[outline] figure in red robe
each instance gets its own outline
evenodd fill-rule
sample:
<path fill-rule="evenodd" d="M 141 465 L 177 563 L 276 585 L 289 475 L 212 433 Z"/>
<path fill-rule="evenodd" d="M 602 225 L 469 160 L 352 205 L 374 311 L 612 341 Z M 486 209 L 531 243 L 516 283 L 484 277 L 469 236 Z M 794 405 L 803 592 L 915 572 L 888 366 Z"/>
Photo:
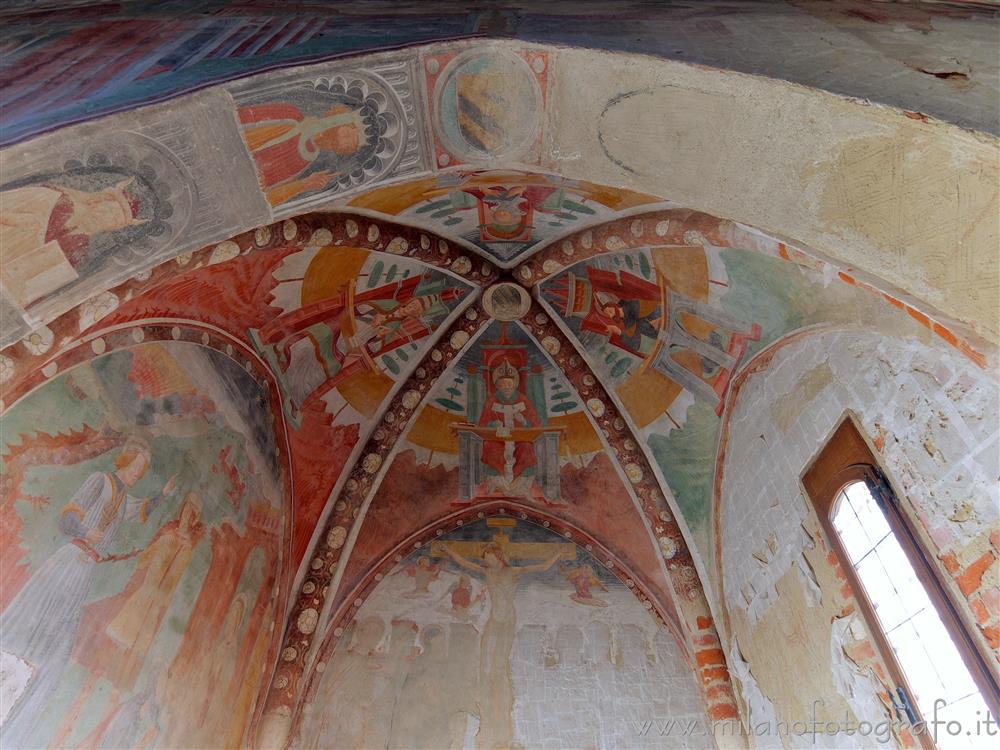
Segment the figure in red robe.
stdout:
<path fill-rule="evenodd" d="M 262 346 L 272 347 L 282 371 L 288 375 L 294 358 L 293 347 L 303 339 L 310 341 L 315 361 L 321 366 L 321 383 L 311 381 L 302 391 L 321 396 L 354 374 L 372 368 L 376 359 L 404 345 L 416 342 L 430 334 L 449 312 L 449 304 L 463 296 L 464 289 L 446 286 L 443 281 L 434 282 L 423 276 L 415 276 L 356 294 L 343 292 L 278 316 L 256 332 Z"/>
<path fill-rule="evenodd" d="M 341 171 L 311 170 L 324 154 L 331 154 L 346 160 L 360 149 L 364 142 L 364 125 L 360 112 L 342 105 L 334 106 L 321 116 L 308 116 L 294 105 L 283 103 L 267 103 L 238 108 L 238 114 L 243 130 L 243 138 L 255 162 L 260 182 L 270 204 L 277 205 L 289 200 L 304 192 L 325 188 Z"/>
<path fill-rule="evenodd" d="M 534 407 L 528 398 L 518 390 L 518 371 L 505 359 L 502 364 L 493 371 L 494 391 L 487 399 L 480 417 L 479 426 L 495 428 L 498 440 L 484 440 L 482 450 L 482 462 L 495 471 L 508 487 L 536 464 L 534 442 L 505 440 L 517 428 L 541 426 L 541 422 Z"/>
<path fill-rule="evenodd" d="M 589 310 L 581 321 L 581 330 L 607 336 L 610 344 L 639 357 L 645 357 L 650 351 L 664 322 L 662 304 L 663 292 L 658 285 L 625 271 L 609 271 L 588 267 L 587 272 L 593 296 Z"/>

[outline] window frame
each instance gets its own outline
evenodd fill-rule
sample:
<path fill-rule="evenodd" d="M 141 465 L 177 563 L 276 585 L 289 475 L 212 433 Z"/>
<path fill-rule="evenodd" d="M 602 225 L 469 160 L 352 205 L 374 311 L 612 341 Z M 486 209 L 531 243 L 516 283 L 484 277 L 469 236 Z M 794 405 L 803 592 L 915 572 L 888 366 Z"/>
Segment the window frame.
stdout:
<path fill-rule="evenodd" d="M 847 414 L 803 474 L 802 483 L 813 505 L 829 544 L 844 572 L 870 634 L 887 667 L 891 680 L 906 691 L 907 701 L 918 720 L 924 718 L 912 698 L 914 693 L 880 623 L 874 607 L 833 522 L 833 513 L 838 496 L 850 484 L 860 481 L 866 484 L 939 615 L 993 716 L 1000 716 L 1000 688 L 979 643 L 975 639 L 948 586 L 945 573 L 917 532 L 913 522 L 899 503 L 900 494 L 896 492 L 852 415 Z M 930 734 L 925 732 L 919 736 L 926 747 Z"/>

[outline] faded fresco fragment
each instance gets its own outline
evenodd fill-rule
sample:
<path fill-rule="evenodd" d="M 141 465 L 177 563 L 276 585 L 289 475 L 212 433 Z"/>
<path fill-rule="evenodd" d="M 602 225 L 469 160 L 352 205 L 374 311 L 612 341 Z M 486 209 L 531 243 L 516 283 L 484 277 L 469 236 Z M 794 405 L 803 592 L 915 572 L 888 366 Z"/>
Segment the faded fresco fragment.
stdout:
<path fill-rule="evenodd" d="M 366 600 L 332 654 L 324 655 L 325 667 L 292 747 L 305 748 L 364 747 L 423 748 L 612 747 L 687 747 L 693 738 L 641 735 L 642 712 L 655 705 L 657 716 L 704 721 L 700 690 L 676 640 L 646 611 L 628 588 L 585 550 L 542 527 L 509 517 L 484 519 L 446 535 L 403 559 Z M 557 710 L 567 694 L 587 710 L 569 714 Z"/>
<path fill-rule="evenodd" d="M 267 396 L 241 368 L 221 354 L 192 344 L 156 343 L 116 352 L 66 372 L 14 405 L 3 417 L 2 552 L 0 563 L 5 584 L 0 619 L 5 700 L 0 732 L 9 747 L 188 747 L 241 744 L 269 656 L 285 534 L 282 475 L 268 420 Z"/>
<path fill-rule="evenodd" d="M 86 164 L 72 160 L 66 162 L 62 169 L 14 180 L 0 187 L 0 244 L 5 252 L 1 279 L 5 288 L 22 306 L 26 306 L 81 278 L 97 273 L 117 255 L 125 252 L 132 257 L 153 253 L 173 237 L 179 216 L 175 217 L 177 198 L 151 162 L 136 163 L 132 158 L 113 158 L 103 153 L 93 153 Z"/>
<path fill-rule="evenodd" d="M 509 50 L 496 47 L 483 46 L 462 52 L 451 50 L 427 55 L 422 60 L 433 128 L 437 166 L 445 167 L 461 163 L 504 158 L 523 163 L 536 163 L 543 124 L 548 75 L 549 53 L 538 50 Z"/>
<path fill-rule="evenodd" d="M 344 410 L 366 418 L 373 415 L 398 378 L 418 363 L 429 337 L 464 300 L 472 287 L 450 276 L 411 261 L 358 248 L 309 246 L 287 256 L 274 270 L 270 305 L 281 313 L 249 334 L 260 352 L 271 365 L 286 398 L 286 409 L 294 425 L 300 424 L 305 412 L 322 411 L 337 419 Z"/>
<path fill-rule="evenodd" d="M 97 305 L 110 288 L 133 277 L 148 274 L 157 262 L 267 220 L 267 204 L 257 190 L 245 191 L 240 186 L 255 183 L 252 163 L 241 155 L 242 145 L 235 123 L 221 122 L 219 114 L 232 105 L 224 91 L 213 91 L 198 97 L 118 115 L 112 128 L 101 122 L 81 124 L 70 133 L 56 133 L 4 150 L 3 177 L 0 183 L 0 242 L 4 254 L 1 275 L 4 314 L 0 320 L 0 343 L 11 344 L 20 329 L 37 327 L 81 303 Z"/>
<path fill-rule="evenodd" d="M 516 171 L 452 171 L 396 186 L 378 188 L 351 200 L 350 205 L 402 217 L 426 229 L 462 239 L 493 257 L 498 263 L 507 264 L 528 254 L 548 241 L 573 229 L 608 220 L 621 211 L 658 202 L 653 196 L 550 175 Z"/>

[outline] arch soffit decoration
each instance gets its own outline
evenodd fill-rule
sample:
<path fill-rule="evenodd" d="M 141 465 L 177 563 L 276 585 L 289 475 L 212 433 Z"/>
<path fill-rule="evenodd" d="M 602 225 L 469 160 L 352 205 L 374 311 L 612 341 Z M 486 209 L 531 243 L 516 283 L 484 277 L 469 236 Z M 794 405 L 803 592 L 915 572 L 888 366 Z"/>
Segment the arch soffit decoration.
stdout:
<path fill-rule="evenodd" d="M 86 360 L 120 340 L 135 342 L 139 329 L 148 337 L 219 341 L 218 347 L 231 355 L 238 349 L 246 368 L 264 367 L 260 356 L 237 331 L 226 331 L 200 320 L 189 304 L 185 308 L 195 319 L 189 326 L 165 315 L 149 316 L 161 311 L 158 305 L 182 282 L 198 275 L 218 275 L 253 254 L 263 256 L 297 247 L 300 238 L 334 247 L 350 235 L 360 235 L 365 223 L 348 215 L 329 214 L 300 217 L 251 231 L 215 246 L 205 247 L 182 262 L 167 261 L 143 279 L 133 279 L 109 291 L 120 302 L 96 323 L 87 308 L 70 311 L 52 324 L 53 340 L 35 345 L 34 352 L 21 344 L 15 372 L 24 374 L 10 382 L 15 400 L 73 363 Z M 671 540 L 670 564 L 675 582 L 672 588 L 686 590 L 680 615 L 686 632 L 700 636 L 716 643 L 709 607 L 676 519 L 650 469 L 623 421 L 597 379 L 579 357 L 572 355 L 575 347 L 537 306 L 528 314 L 530 332 L 537 341 L 557 341 L 563 362 L 557 362 L 581 396 L 595 395 L 602 402 L 607 439 L 617 453 L 635 458 L 630 479 L 655 532 Z M 323 541 L 339 523 L 347 523 L 359 504 L 336 510 L 341 503 L 330 500 L 325 524 L 318 524 L 313 539 L 320 552 L 307 555 L 303 564 L 304 579 L 297 581 L 298 603 L 289 615 L 289 627 L 283 652 L 288 654 L 289 642 L 301 637 L 302 627 L 316 627 L 306 609 L 315 612 L 315 597 L 308 597 L 322 587 L 310 575 L 336 568 L 337 558 L 315 565 L 323 553 Z M 425 255 L 443 268 L 456 266 L 471 277 L 492 281 L 497 272 L 487 263 L 474 270 L 465 254 L 441 256 L 442 240 L 403 227 L 368 221 L 367 228 L 379 227 L 377 233 L 365 231 L 363 237 L 375 247 L 393 243 L 411 256 Z M 372 486 L 370 456 L 390 446 L 371 447 L 355 453 L 338 481 L 341 500 L 347 495 L 363 502 L 365 490 Z M 413 402 L 410 383 L 394 390 L 395 395 L 382 409 L 382 426 L 396 435 L 406 421 L 401 415 L 407 403 L 413 412 L 423 401 Z M 460 331 L 466 340 L 487 321 L 468 308 L 469 314 L 459 316 L 437 333 L 435 343 L 454 340 Z M 454 347 L 441 347 L 446 356 L 436 362 L 432 351 L 418 365 L 426 381 L 415 388 L 421 392 L 454 355 Z M 719 715 L 736 715 L 728 681 L 712 677 L 708 682 L 724 682 L 723 691 L 713 691 Z M 674 594 L 666 592 L 651 603 L 662 619 L 673 620 L 670 599 Z M 276 689 L 284 684 L 281 669 L 296 665 L 279 662 L 279 672 L 272 683 Z M 286 415 L 279 410 L 275 420 L 287 434 Z M 295 645 L 305 659 L 309 645 L 297 640 Z M 719 663 L 707 663 L 701 669 L 718 672 Z M 391 411 L 398 416 L 390 424 L 383 416 Z M 275 390 L 274 373 L 269 371 L 269 386 Z M 687 651 L 696 650 L 689 641 Z M 377 255 L 393 256 L 376 250 Z"/>
<path fill-rule="evenodd" d="M 161 265 L 145 279 L 133 279 L 111 291 L 125 303 L 77 334 L 73 331 L 89 322 L 86 310 L 73 310 L 51 326 L 51 330 L 64 332 L 73 344 L 59 346 L 57 352 L 42 351 L 44 346 L 34 347 L 42 353 L 24 357 L 18 370 L 30 374 L 13 382 L 15 398 L 28 392 L 50 376 L 98 353 L 119 340 L 134 343 L 139 329 L 146 338 L 190 338 L 204 344 L 206 338 L 231 356 L 236 348 L 247 358 L 242 364 L 249 369 L 269 372 L 269 388 L 275 389 L 273 374 L 263 368 L 260 356 L 232 334 L 195 320 L 189 324 L 169 319 L 143 319 L 144 304 L 176 278 L 202 269 L 217 270 L 247 255 L 296 245 L 297 239 L 331 244 L 359 238 L 365 220 L 346 214 L 327 214 L 299 217 L 248 232 L 219 245 L 207 247 L 180 263 L 172 260 Z M 730 222 L 720 222 L 706 215 L 681 209 L 667 209 L 640 216 L 628 217 L 576 233 L 540 250 L 512 275 L 523 284 L 535 283 L 536 297 L 539 283 L 561 271 L 561 260 L 579 261 L 578 253 L 596 255 L 648 247 L 651 241 L 674 242 L 694 239 L 690 232 L 700 232 L 702 241 L 724 244 L 723 235 L 745 230 Z M 497 279 L 497 271 L 487 262 L 474 269 L 467 255 L 450 251 L 442 256 L 442 240 L 408 227 L 372 221 L 367 228 L 378 227 L 377 232 L 364 231 L 365 240 L 375 248 L 395 243 L 395 249 L 405 248 L 401 254 L 421 258 L 443 268 L 455 267 L 456 260 L 465 259 L 456 266 L 477 284 Z M 284 653 L 288 653 L 288 641 L 301 622 L 310 622 L 310 615 L 302 621 L 301 612 L 315 607 L 303 607 L 303 593 L 310 590 L 308 578 L 298 581 L 299 605 L 289 602 L 290 608 L 299 607 L 290 613 Z M 571 343 L 546 315 L 544 325 L 533 323 L 532 332 L 538 340 L 558 338 L 562 352 L 574 351 L 578 341 Z M 645 507 L 654 523 L 675 515 L 675 509 L 666 507 L 664 495 L 671 497 L 665 485 L 651 492 L 649 498 L 660 498 Z M 769 250 L 784 261 L 817 268 L 818 261 L 773 240 Z M 470 335 L 483 323 L 463 314 L 434 339 L 436 343 L 453 338 L 458 329 Z M 563 368 L 581 394 L 594 387 L 586 384 L 601 379 L 601 374 L 593 375 L 586 365 Z M 695 628 L 712 631 L 709 602 L 699 588 L 700 614 L 686 624 L 688 632 L 697 632 Z M 357 489 L 364 491 L 371 473 L 357 457 L 354 467 L 342 473 L 341 497 L 351 478 L 358 478 Z M 328 517 L 325 527 L 318 525 L 313 537 L 315 544 L 333 529 L 335 516 Z M 614 399 L 599 385 L 610 414 L 617 414 Z M 272 683 L 272 690 L 283 684 L 281 667 L 292 666 L 279 661 L 279 672 Z M 428 353 L 418 369 L 438 365 Z M 758 236 L 753 249 L 766 255 L 768 251 Z M 645 476 L 663 477 L 646 464 Z M 405 387 L 395 390 L 397 402 L 407 393 Z M 328 634 L 338 626 L 332 620 L 327 622 Z M 568 242 L 575 248 L 573 254 L 567 254 Z M 21 346 L 22 354 L 31 355 L 27 346 Z M 307 556 L 313 569 L 317 557 Z M 681 533 L 676 534 L 681 546 L 685 544 Z M 622 423 L 632 425 L 627 414 Z M 631 435 L 631 427 L 625 427 L 624 434 Z M 841 279 L 842 283 L 851 284 L 852 279 Z M 330 501 L 328 512 L 336 505 Z M 383 414 L 394 407 L 391 403 Z M 323 561 L 335 566 L 336 561 Z"/>
<path fill-rule="evenodd" d="M 577 213 L 571 193 L 603 183 L 622 185 L 612 215 L 634 212 L 664 196 L 808 243 L 815 254 L 857 279 L 871 275 L 872 282 L 965 338 L 995 340 L 995 273 L 989 262 L 996 225 L 989 220 L 998 197 L 973 185 L 947 183 L 956 170 L 938 169 L 941 153 L 966 165 L 982 184 L 990 184 L 997 139 L 884 107 L 874 108 L 827 93 L 768 79 L 637 56 L 515 42 L 478 40 L 435 44 L 267 72 L 179 97 L 168 104 L 148 106 L 68 127 L 3 150 L 8 176 L 0 191 L 55 185 L 89 193 L 123 190 L 122 202 L 132 202 L 129 224 L 88 237 L 74 236 L 71 259 L 49 250 L 25 261 L 31 237 L 7 243 L 20 261 L 6 270 L 1 343 L 6 346 L 88 298 L 173 256 L 179 257 L 244 230 L 320 208 L 348 207 L 455 235 L 452 241 L 474 251 L 485 249 L 468 232 L 473 206 L 438 207 L 443 213 L 397 199 L 387 211 L 382 190 L 411 181 L 437 196 L 471 185 L 482 170 L 512 170 L 520 181 L 571 192 L 570 200 L 532 197 L 538 218 L 569 217 L 562 231 L 611 218 L 608 212 Z M 668 108 L 682 116 L 687 95 L 705 88 L 716 105 L 724 99 L 745 110 L 748 86 L 761 106 L 800 109 L 812 117 L 846 117 L 862 132 L 894 132 L 898 137 L 854 143 L 824 131 L 822 144 L 803 142 L 806 127 L 768 136 L 795 146 L 778 163 L 773 186 L 791 180 L 789 195 L 775 193 L 769 204 L 810 204 L 809 211 L 757 211 L 762 202 L 728 201 L 721 173 L 684 161 L 701 152 L 695 143 L 646 143 L 669 152 L 676 168 L 648 172 L 610 131 L 612 114 L 641 93 L 655 109 L 661 92 L 643 88 L 644 80 L 672 80 L 668 94 L 682 97 Z M 889 219 L 878 213 L 879 195 L 928 222 L 936 210 L 961 217 L 920 238 L 882 236 Z M 875 155 L 882 147 L 891 156 L 938 174 L 928 188 L 929 175 L 903 174 L 867 197 L 850 164 L 878 173 Z M 458 101 L 486 106 L 471 89 L 459 89 L 457 79 L 482 68 L 494 79 L 500 102 L 480 123 L 458 116 Z M 631 92 L 607 89 L 607 105 L 596 109 L 569 95 L 580 75 L 617 81 L 629 70 L 635 80 Z M 308 129 L 321 122 L 342 133 L 319 146 L 296 142 Z M 748 152 L 726 151 L 719 159 L 767 174 Z M 288 114 L 300 127 L 274 140 L 267 126 Z M 943 268 L 935 252 L 950 245 L 960 248 L 963 261 Z M 498 265 L 514 265 L 528 253 L 522 246 L 519 258 L 491 256 Z M 732 150 L 743 141 L 710 131 Z M 494 207 L 512 199 L 510 192 L 490 195 Z M 847 192 L 856 197 L 855 206 L 836 203 Z M 687 115 L 676 127 L 699 131 Z M 533 238 L 533 250 L 559 232 Z M 360 142 L 342 132 L 357 126 Z M 517 241 L 509 235 L 500 238 L 509 250 Z M 811 197 L 803 203 L 796 179 Z"/>

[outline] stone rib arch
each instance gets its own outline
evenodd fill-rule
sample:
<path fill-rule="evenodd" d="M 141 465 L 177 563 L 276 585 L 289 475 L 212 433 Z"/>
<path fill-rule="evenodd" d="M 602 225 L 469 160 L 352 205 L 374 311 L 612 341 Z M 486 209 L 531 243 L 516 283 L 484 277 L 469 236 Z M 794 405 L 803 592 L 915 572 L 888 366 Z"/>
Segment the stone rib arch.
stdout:
<path fill-rule="evenodd" d="M 313 653 L 315 630 L 327 600 L 328 588 L 340 566 L 345 539 L 373 484 L 373 476 L 383 470 L 383 458 L 388 455 L 391 444 L 376 438 L 375 433 L 381 428 L 394 441 L 419 404 L 429 385 L 447 366 L 459 349 L 445 345 L 433 348 L 403 386 L 397 391 L 352 468 L 344 473 L 345 479 L 337 499 L 329 504 L 333 510 L 327 518 L 318 546 L 311 553 L 308 571 L 298 588 L 300 593 L 290 608 L 283 651 L 291 656 L 278 663 L 270 688 L 266 709 L 270 714 L 258 730 L 259 742 L 283 742 L 287 734 L 291 711 L 300 693 L 301 673 Z M 451 340 L 458 333 L 466 340 L 487 321 L 478 315 L 461 315 L 441 334 L 439 341 Z M 394 418 L 388 420 L 385 415 L 391 412 Z"/>
<path fill-rule="evenodd" d="M 151 320 L 198 317 L 203 325 L 221 330 L 263 355 L 250 334 L 282 310 L 269 307 L 275 301 L 274 290 L 289 283 L 281 264 L 301 252 L 315 253 L 321 245 L 339 261 L 338 247 L 361 248 L 353 253 L 363 259 L 368 252 L 373 273 L 382 266 L 381 283 L 393 283 L 394 266 L 401 265 L 419 273 L 435 273 L 441 268 L 439 278 L 456 289 L 469 291 L 468 299 L 458 299 L 459 308 L 472 303 L 479 280 L 492 278 L 496 270 L 489 264 L 474 264 L 447 241 L 397 224 L 362 219 L 353 215 L 315 214 L 266 226 L 186 256 L 160 264 L 148 277 L 141 275 L 107 291 L 42 330 L 41 345 L 27 341 L 6 349 L 2 361 L 9 394 L 17 394 L 27 378 L 38 377 L 56 351 L 105 327 Z M 305 482 L 306 492 L 299 488 L 300 518 L 295 557 L 302 558 L 312 536 L 315 523 L 338 476 L 334 471 L 328 478 L 317 473 L 347 458 L 358 438 L 348 434 L 353 423 L 331 423 L 335 413 L 322 408 L 310 412 L 308 422 L 322 433 L 303 442 L 291 421 L 289 429 L 296 446 L 295 456 L 309 456 L 302 451 L 326 449 L 334 455 L 310 458 L 305 472 L 298 466 L 297 483 Z M 375 417 L 382 405 L 368 398 L 364 405 Z M 297 297 L 289 299 L 286 293 L 280 304 L 298 306 Z M 397 386 L 389 380 L 378 387 L 390 391 Z M 359 424 L 367 430 L 365 415 L 358 415 Z M 404 372 L 409 365 L 400 359 L 397 363 Z"/>
<path fill-rule="evenodd" d="M 997 336 L 991 314 L 997 289 L 990 251 L 995 230 L 990 209 L 996 202 L 990 138 L 888 108 L 874 108 L 821 91 L 761 77 L 624 54 L 548 46 L 512 40 L 491 42 L 452 42 L 317 63 L 294 71 L 276 70 L 181 96 L 167 105 L 146 106 L 73 126 L 9 147 L 4 153 L 15 184 L 53 174 L 91 151 L 115 150 L 108 132 L 137 132 L 183 161 L 189 177 L 172 179 L 163 195 L 199 189 L 197 230 L 134 265 L 105 265 L 79 278 L 65 272 L 41 285 L 48 291 L 8 300 L 4 343 L 10 343 L 131 272 L 145 272 L 155 262 L 296 212 L 294 207 L 355 198 L 362 191 L 401 177 L 512 164 L 576 180 L 608 184 L 704 208 L 806 243 L 844 265 L 879 272 L 892 284 L 940 309 L 945 327 L 962 321 L 991 342 Z M 327 184 L 310 186 L 305 204 L 296 198 L 269 204 L 267 166 L 259 166 L 260 149 L 246 144 L 236 111 L 293 75 L 290 86 L 310 88 L 320 115 L 333 92 L 329 82 L 350 79 L 356 70 L 358 80 L 378 80 L 396 93 L 385 99 L 397 101 L 401 86 L 412 107 L 402 116 L 416 137 L 414 158 L 403 173 L 363 177 L 360 187 L 350 175 L 368 168 L 347 160 Z M 434 105 L 421 88 L 434 83 L 449 61 L 479 45 L 488 54 L 522 56 L 542 86 L 543 133 L 520 153 L 501 159 L 456 154 L 433 135 Z M 598 121 L 608 122 L 605 112 L 622 109 L 623 91 L 645 90 L 669 80 L 640 112 L 658 112 L 617 158 L 634 169 L 632 174 L 607 158 L 598 147 Z M 741 138 L 737 127 L 773 128 L 776 107 L 792 112 L 769 137 Z M 750 200 L 756 188 L 746 175 L 770 174 L 771 201 Z M 929 215 L 927 236 L 909 237 L 892 228 Z M 642 152 L 672 154 L 669 168 L 647 170 Z M 806 125 L 833 120 L 849 122 L 856 137 Z M 940 246 L 959 247 L 962 264 L 942 264 Z M 699 159 L 714 145 L 719 153 L 711 171 L 700 167 Z M 589 80 L 596 101 L 586 101 L 570 93 Z M 883 196 L 892 196 L 887 214 L 865 211 L 866 203 L 882 205 Z M 865 173 L 892 172 L 878 185 L 864 181 Z M 103 249 L 127 258 L 123 242 Z M 733 164 L 746 165 L 743 173 L 731 174 Z M 650 127 L 660 120 L 673 123 L 669 128 Z M 947 168 L 955 162 L 969 166 L 965 171 Z M 904 171 L 888 169 L 893 164 L 908 164 Z M 790 146 L 774 152 L 774 142 Z M 863 197 L 846 201 L 852 191 Z"/>
<path fill-rule="evenodd" d="M 283 744 L 288 739 L 295 707 L 301 700 L 303 671 L 318 658 L 315 632 L 320 623 L 329 621 L 328 609 L 334 595 L 330 584 L 345 566 L 343 555 L 360 529 L 358 513 L 368 504 L 385 470 L 391 449 L 426 396 L 428 382 L 435 380 L 470 339 L 489 321 L 477 316 L 463 315 L 438 340 L 453 343 L 431 351 L 385 413 L 394 416 L 377 427 L 348 477 L 328 519 L 317 550 L 291 610 L 282 653 L 287 655 L 277 668 L 262 721 L 257 730 L 258 742 Z M 631 474 L 632 486 L 649 521 L 670 543 L 668 569 L 672 573 L 674 602 L 679 609 L 692 653 L 699 652 L 697 659 L 704 686 L 713 688 L 709 716 L 714 720 L 735 719 L 737 713 L 723 656 L 708 605 L 690 554 L 660 491 L 649 482 L 654 473 L 627 437 L 628 431 L 600 383 L 584 383 L 581 363 L 569 365 L 570 343 L 535 303 L 523 323 L 537 342 L 557 341 L 556 353 L 550 355 L 582 397 L 595 397 L 603 403 L 604 412 L 598 422 L 606 431 L 605 437 L 619 455 L 632 457 L 637 469 Z M 381 431 L 387 443 L 374 438 Z M 677 593 L 678 589 L 685 592 L 683 600 Z"/>

